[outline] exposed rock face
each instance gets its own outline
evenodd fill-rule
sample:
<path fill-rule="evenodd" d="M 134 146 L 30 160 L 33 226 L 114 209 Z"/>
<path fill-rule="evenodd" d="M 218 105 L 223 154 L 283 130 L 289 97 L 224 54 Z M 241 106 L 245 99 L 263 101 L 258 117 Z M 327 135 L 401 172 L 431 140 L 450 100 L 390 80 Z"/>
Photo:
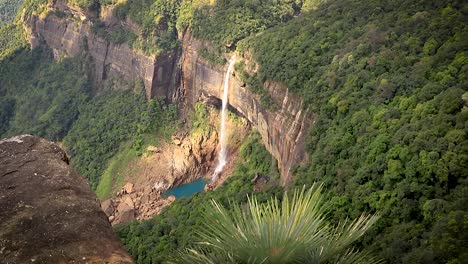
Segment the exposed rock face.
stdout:
<path fill-rule="evenodd" d="M 229 104 L 248 119 L 258 130 L 266 147 L 278 161 L 281 174 L 281 181 L 283 185 L 288 183 L 291 179 L 291 168 L 305 159 L 304 142 L 306 133 L 311 123 L 312 115 L 308 111 L 303 109 L 302 100 L 297 96 L 290 94 L 287 88 L 277 82 L 268 82 L 264 85 L 276 105 L 280 107 L 276 110 L 265 109 L 260 102 L 259 96 L 253 93 L 244 86 L 241 81 L 236 78 L 230 78 Z M 222 67 L 215 67 L 211 65 L 202 58 L 198 56 L 197 52 L 201 47 L 202 43 L 192 38 L 191 33 L 187 33 L 183 36 L 182 89 L 182 93 L 188 104 L 194 104 L 201 96 L 215 96 L 222 99 L 223 89 L 223 81 L 226 69 Z"/>
<path fill-rule="evenodd" d="M 118 173 L 127 181 L 121 188 L 117 186 L 113 187 L 115 195 L 101 203 L 102 210 L 106 213 L 113 225 L 130 221 L 134 219 L 140 220 L 150 218 L 160 213 L 163 208 L 173 202 L 175 197 L 164 197 L 163 193 L 171 188 L 203 177 L 208 178 L 212 175 L 218 144 L 217 126 L 211 125 L 219 123 L 219 111 L 209 106 L 207 116 L 206 127 L 202 128 L 198 127 L 186 132 L 180 132 L 173 136 L 171 141 L 157 147 L 153 146 L 147 148 L 148 152 L 144 153 L 139 159 L 133 162 L 124 170 Z M 248 121 L 241 118 L 234 119 L 228 118 L 226 123 L 228 143 L 228 152 L 231 157 L 223 172 L 213 187 L 219 186 L 230 175 L 238 150 L 250 128 Z"/>
<path fill-rule="evenodd" d="M 31 41 L 33 48 L 41 37 L 53 49 L 56 56 L 77 54 L 82 47 L 86 47 L 94 62 L 93 80 L 98 85 L 104 80 L 114 75 L 120 75 L 131 79 L 140 78 L 144 80 L 147 97 L 161 96 L 180 103 L 186 108 L 190 108 L 202 98 L 222 97 L 225 67 L 214 67 L 197 55 L 202 46 L 202 42 L 192 38 L 190 32 L 186 32 L 181 39 L 183 48 L 180 57 L 176 50 L 171 54 L 156 57 L 143 55 L 133 50 L 126 45 L 115 45 L 95 35 L 91 30 L 91 22 L 83 18 L 84 14 L 77 14 L 72 10 L 68 10 L 65 4 L 60 5 L 61 0 L 57 0 L 52 8 L 64 10 L 85 21 L 77 23 L 75 19 L 63 19 L 51 15 L 43 19 L 33 18 L 29 23 L 31 30 Z M 276 106 L 275 110 L 265 108 L 260 102 L 259 95 L 254 94 L 236 78 L 231 78 L 229 97 L 229 104 L 247 118 L 259 131 L 267 148 L 278 161 L 281 174 L 281 181 L 284 186 L 291 180 L 291 168 L 305 159 L 304 142 L 305 136 L 313 118 L 311 113 L 304 109 L 301 98 L 288 92 L 288 88 L 278 82 L 268 82 L 264 84 L 265 88 L 271 96 Z M 125 21 L 121 24 L 137 32 L 138 28 L 129 21 Z M 111 13 L 108 9 L 102 19 L 116 23 L 112 17 Z"/>
<path fill-rule="evenodd" d="M 99 87 L 103 81 L 113 76 L 122 76 L 126 79 L 139 79 L 143 80 L 145 87 L 145 91 L 148 98 L 159 96 L 171 98 L 175 88 L 178 85 L 172 76 L 176 62 L 176 54 L 166 54 L 158 56 L 149 56 L 131 49 L 127 44 L 114 44 L 94 34 L 91 28 L 92 23 L 84 17 L 74 12 L 60 1 L 56 1 L 51 7 L 52 10 L 59 10 L 69 15 L 67 18 L 60 18 L 52 14 L 47 15 L 43 20 L 33 16 L 28 22 L 28 30 L 31 36 L 30 41 L 32 48 L 37 47 L 42 39 L 53 51 L 54 57 L 58 58 L 62 56 L 73 56 L 79 53 L 83 49 L 87 50 L 93 61 L 93 68 L 92 77 L 95 87 Z"/>
<path fill-rule="evenodd" d="M 39 138 L 27 135 L 0 141 L 0 258 L 2 263 L 132 263 L 131 259 L 123 248 L 119 240 L 113 231 L 105 215 L 85 179 L 79 175 L 69 166 L 66 154 L 55 144 Z"/>

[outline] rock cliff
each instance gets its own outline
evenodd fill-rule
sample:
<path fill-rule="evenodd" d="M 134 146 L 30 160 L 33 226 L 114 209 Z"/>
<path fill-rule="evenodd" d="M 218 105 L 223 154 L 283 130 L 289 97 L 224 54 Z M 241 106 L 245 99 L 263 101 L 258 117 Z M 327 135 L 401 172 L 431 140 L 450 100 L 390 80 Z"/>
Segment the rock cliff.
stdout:
<path fill-rule="evenodd" d="M 293 166 L 305 160 L 304 142 L 306 133 L 312 122 L 312 115 L 308 110 L 304 110 L 301 98 L 290 93 L 286 87 L 276 82 L 267 82 L 263 85 L 270 95 L 277 109 L 267 109 L 260 103 L 260 96 L 252 92 L 237 78 L 230 78 L 229 104 L 233 107 L 256 127 L 261 135 L 266 147 L 278 161 L 278 165 L 281 173 L 281 184 L 286 185 L 291 179 L 291 170 Z M 203 43 L 193 38 L 189 32 L 183 35 L 183 44 L 181 93 L 186 103 L 192 105 L 202 97 L 211 96 L 221 98 L 223 93 L 223 83 L 226 67 L 219 67 L 213 66 L 198 55 L 198 51 L 202 48 Z"/>
<path fill-rule="evenodd" d="M 60 0 L 50 8 L 65 11 L 73 15 L 71 18 L 60 18 L 54 15 L 49 15 L 41 19 L 33 17 L 29 22 L 32 47 L 37 46 L 41 38 L 54 50 L 55 56 L 67 55 L 71 56 L 77 54 L 82 48 L 86 47 L 94 62 L 93 81 L 98 84 L 113 75 L 120 75 L 129 78 L 140 78 L 144 80 L 147 97 L 161 96 L 183 104 L 185 109 L 190 108 L 202 97 L 214 97 L 221 98 L 226 67 L 213 66 L 198 55 L 198 51 L 203 47 L 203 43 L 193 38 L 189 31 L 181 36 L 182 48 L 182 55 L 176 51 L 172 53 L 155 57 L 141 54 L 132 49 L 125 44 L 117 45 L 109 42 L 95 35 L 91 29 L 91 23 L 86 19 L 84 14 L 79 14 L 75 11 L 67 9 L 66 5 L 59 5 Z M 308 129 L 313 121 L 312 113 L 303 107 L 301 98 L 290 93 L 285 85 L 275 82 L 268 82 L 263 85 L 277 106 L 274 110 L 265 108 L 261 103 L 260 96 L 252 92 L 237 78 L 231 78 L 229 97 L 229 103 L 233 107 L 256 127 L 262 136 L 265 145 L 278 161 L 283 186 L 291 180 L 291 168 L 305 159 L 304 140 Z M 132 24 L 128 21 L 121 23 Z"/>
<path fill-rule="evenodd" d="M 0 188 L 2 192 L 0 196 L 0 258 L 3 263 L 133 263 L 113 231 L 110 224 L 85 179 L 76 173 L 68 164 L 68 159 L 65 153 L 55 144 L 36 137 L 26 135 L 0 141 Z"/>
<path fill-rule="evenodd" d="M 113 76 L 121 76 L 127 79 L 139 79 L 143 80 L 145 87 L 145 91 L 148 98 L 158 96 L 167 97 L 171 97 L 174 89 L 178 85 L 172 77 L 176 63 L 176 54 L 169 53 L 156 56 L 152 55 L 146 55 L 131 48 L 126 44 L 115 44 L 95 34 L 92 30 L 92 22 L 86 18 L 86 14 L 79 13 L 78 11 L 71 9 L 60 1 L 57 1 L 50 5 L 50 12 L 43 18 L 32 16 L 26 20 L 26 29 L 30 36 L 29 40 L 33 49 L 43 40 L 53 51 L 54 57 L 58 58 L 62 56 L 73 56 L 77 54 L 82 50 L 86 50 L 92 59 L 93 63 L 92 79 L 95 87 L 99 87 L 103 81 Z M 66 17 L 58 17 L 54 12 L 62 12 Z"/>

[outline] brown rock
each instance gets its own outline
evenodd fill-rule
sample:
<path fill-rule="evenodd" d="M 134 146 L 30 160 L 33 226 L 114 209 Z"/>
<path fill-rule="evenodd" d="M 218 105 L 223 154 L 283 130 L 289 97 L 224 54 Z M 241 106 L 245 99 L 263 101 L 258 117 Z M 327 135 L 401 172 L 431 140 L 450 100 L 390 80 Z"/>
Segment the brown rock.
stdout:
<path fill-rule="evenodd" d="M 172 202 L 176 200 L 176 197 L 172 195 L 168 197 L 167 196 L 167 200 L 170 202 Z"/>
<path fill-rule="evenodd" d="M 108 199 L 101 203 L 101 208 L 108 217 L 112 215 L 114 212 L 114 208 L 115 210 L 112 199 Z"/>
<path fill-rule="evenodd" d="M 149 195 L 148 194 L 144 194 L 141 198 L 141 203 L 146 204 L 149 200 Z"/>
<path fill-rule="evenodd" d="M 110 224 L 85 179 L 68 166 L 66 154 L 55 144 L 39 138 L 27 135 L 0 141 L 0 263 L 30 263 L 32 259 L 37 263 L 83 263 L 83 257 L 90 263 L 132 263 L 131 259 L 125 251 L 112 229 Z"/>
<path fill-rule="evenodd" d="M 123 201 L 118 204 L 116 213 L 115 214 L 115 219 L 113 222 L 113 224 L 118 224 L 128 222 L 134 219 L 135 217 L 135 210 L 133 206 L 131 206 L 126 202 Z"/>
<path fill-rule="evenodd" d="M 124 189 L 126 193 L 131 194 L 133 191 L 133 187 L 134 187 L 133 183 L 128 182 L 124 185 L 123 189 Z"/>
<path fill-rule="evenodd" d="M 176 136 L 172 136 L 172 140 L 174 144 L 178 146 L 181 145 L 181 140 L 180 138 Z"/>
<path fill-rule="evenodd" d="M 130 196 L 128 196 L 128 195 L 123 198 L 124 203 L 128 205 L 130 208 L 134 209 L 135 207 L 134 203 Z"/>
<path fill-rule="evenodd" d="M 157 148 L 159 147 L 151 146 L 151 145 L 147 147 L 147 150 L 154 153 L 161 153 L 161 149 Z"/>
<path fill-rule="evenodd" d="M 129 210 L 127 210 L 120 214 L 119 217 L 119 222 L 117 223 L 124 223 L 129 222 L 135 219 L 135 210 L 133 209 Z"/>

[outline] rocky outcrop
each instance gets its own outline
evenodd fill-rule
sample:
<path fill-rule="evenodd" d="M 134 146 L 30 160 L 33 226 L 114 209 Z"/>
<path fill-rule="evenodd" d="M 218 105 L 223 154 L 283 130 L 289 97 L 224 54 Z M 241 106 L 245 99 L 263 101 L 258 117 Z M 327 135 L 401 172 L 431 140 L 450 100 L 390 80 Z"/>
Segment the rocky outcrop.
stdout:
<path fill-rule="evenodd" d="M 180 132 L 172 137 L 172 142 L 157 147 L 153 146 L 148 146 L 146 153 L 138 160 L 129 166 L 128 170 L 119 172 L 128 182 L 109 199 L 101 203 L 102 210 L 106 213 L 113 225 L 127 222 L 135 219 L 140 220 L 150 218 L 160 213 L 163 208 L 174 201 L 175 197 L 164 197 L 163 193 L 173 187 L 204 177 L 210 177 L 212 173 L 211 169 L 214 165 L 218 143 L 218 134 L 215 126 L 207 126 L 202 129 L 194 129 L 189 133 Z M 246 119 L 233 120 L 229 119 L 226 124 L 230 132 L 226 134 L 230 141 L 228 152 L 234 156 L 240 145 L 250 128 Z M 208 113 L 207 124 L 218 123 L 219 119 L 219 112 L 214 109 L 210 108 Z M 221 176 L 218 184 L 222 183 L 230 172 L 229 163 L 226 167 L 225 174 Z"/>
<path fill-rule="evenodd" d="M 55 59 L 64 56 L 74 56 L 83 50 L 87 51 L 93 62 L 92 79 L 95 87 L 101 87 L 102 82 L 109 78 L 117 76 L 122 77 L 127 80 L 135 80 L 139 79 L 143 80 L 145 88 L 146 96 L 150 98 L 157 96 L 161 96 L 170 98 L 178 85 L 172 77 L 176 63 L 176 54 L 168 53 L 157 56 L 144 54 L 131 48 L 126 44 L 115 44 L 95 34 L 92 30 L 92 22 L 83 14 L 75 12 L 60 1 L 56 1 L 49 7 L 53 11 L 57 11 L 65 13 L 67 17 L 57 17 L 52 11 L 44 18 L 40 18 L 36 16 L 28 18 L 26 22 L 26 30 L 29 31 L 31 45 L 33 49 L 43 41 L 52 49 Z"/>
<path fill-rule="evenodd" d="M 304 142 L 306 133 L 312 121 L 312 115 L 308 110 L 304 109 L 301 98 L 290 93 L 284 85 L 276 82 L 268 82 L 263 85 L 270 95 L 277 109 L 269 109 L 261 104 L 259 95 L 253 93 L 237 78 L 231 78 L 229 92 L 229 104 L 250 121 L 258 130 L 266 147 L 274 156 L 277 160 L 281 174 L 281 181 L 284 186 L 291 180 L 291 167 L 305 160 Z M 198 51 L 202 49 L 202 42 L 192 38 L 189 32 L 183 35 L 182 77 L 181 90 L 187 104 L 194 104 L 202 97 L 211 96 L 222 97 L 223 89 L 223 81 L 226 68 L 213 66 L 198 55 Z"/>
<path fill-rule="evenodd" d="M 0 258 L 2 263 L 132 263 L 131 259 L 123 248 L 89 186 L 84 178 L 77 174 L 68 164 L 68 159 L 65 153 L 55 144 L 36 137 L 26 135 L 0 141 Z"/>

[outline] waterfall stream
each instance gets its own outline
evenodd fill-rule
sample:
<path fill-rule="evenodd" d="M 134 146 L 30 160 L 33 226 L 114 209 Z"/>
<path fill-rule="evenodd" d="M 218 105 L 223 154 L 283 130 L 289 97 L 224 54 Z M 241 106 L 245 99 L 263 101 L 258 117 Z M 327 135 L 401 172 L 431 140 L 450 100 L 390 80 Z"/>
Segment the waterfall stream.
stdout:
<path fill-rule="evenodd" d="M 225 138 L 226 130 L 225 132 L 226 126 L 225 121 L 227 113 L 228 96 L 229 86 L 229 81 L 230 77 L 235 61 L 231 60 L 226 73 L 224 81 L 224 88 L 222 102 L 221 122 L 220 129 L 220 139 L 219 137 L 220 145 L 220 151 L 218 155 L 218 163 L 216 168 L 212 176 L 211 181 L 212 182 L 216 181 L 219 175 L 222 171 L 227 162 L 226 140 Z"/>

